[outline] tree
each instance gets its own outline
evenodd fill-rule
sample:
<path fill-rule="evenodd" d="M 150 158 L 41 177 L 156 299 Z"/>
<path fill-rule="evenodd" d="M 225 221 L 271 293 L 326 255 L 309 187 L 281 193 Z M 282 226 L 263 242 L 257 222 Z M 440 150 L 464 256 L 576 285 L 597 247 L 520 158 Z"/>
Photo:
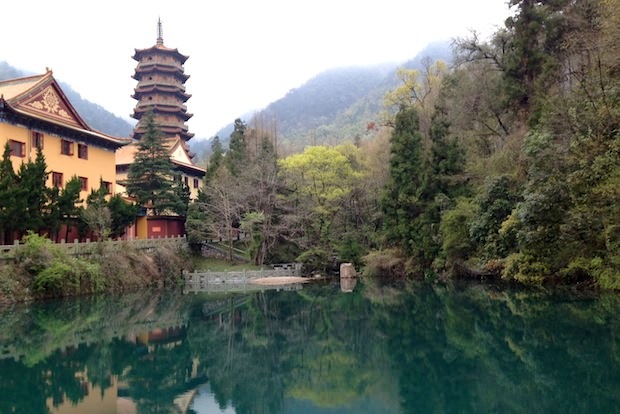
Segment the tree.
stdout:
<path fill-rule="evenodd" d="M 53 227 L 59 227 L 62 223 L 66 227 L 64 236 L 65 242 L 68 242 L 69 233 L 71 226 L 80 215 L 81 208 L 78 204 L 83 200 L 80 200 L 80 195 L 82 184 L 78 176 L 73 176 L 65 185 L 65 187 L 60 191 L 56 200 L 56 207 L 57 213 L 54 221 L 58 221 L 58 225 L 53 225 Z"/>
<path fill-rule="evenodd" d="M 205 183 L 210 181 L 222 163 L 224 158 L 224 153 L 222 145 L 220 140 L 218 136 L 215 136 L 211 143 L 211 155 L 209 159 L 208 167 L 206 171 L 204 181 Z"/>
<path fill-rule="evenodd" d="M 135 222 L 136 216 L 140 210 L 140 206 L 134 203 L 131 203 L 124 200 L 120 194 L 113 194 L 107 202 L 107 206 L 110 212 L 111 220 L 110 237 L 115 238 L 120 238 L 125 234 L 127 227 Z M 100 189 L 105 187 L 100 184 Z"/>
<path fill-rule="evenodd" d="M 390 180 L 382 199 L 382 205 L 384 216 L 384 230 L 388 243 L 395 244 L 403 249 L 406 253 L 413 254 L 416 250 L 416 239 L 420 236 L 416 233 L 419 229 L 414 225 L 423 210 L 419 192 L 423 178 L 423 164 L 422 139 L 419 129 L 419 117 L 416 109 L 412 107 L 404 107 L 396 115 L 394 128 L 391 139 Z"/>
<path fill-rule="evenodd" d="M 138 204 L 147 208 L 155 215 L 169 213 L 175 213 L 185 216 L 187 208 L 187 203 L 183 196 L 183 183 L 177 178 L 178 174 L 170 158 L 161 133 L 153 118 L 152 112 L 145 117 L 145 132 L 137 145 L 137 149 L 134 160 L 129 169 L 126 188 L 128 196 L 136 198 Z"/>
<path fill-rule="evenodd" d="M 331 256 L 334 252 L 342 227 L 338 227 L 337 223 L 342 223 L 343 209 L 345 201 L 350 194 L 356 181 L 360 178 L 360 174 L 353 169 L 350 161 L 342 152 L 340 147 L 313 146 L 307 148 L 303 153 L 292 155 L 279 161 L 283 183 L 286 188 L 286 206 L 285 225 L 289 230 L 288 237 L 303 249 L 316 248 L 323 251 L 325 255 Z"/>
<path fill-rule="evenodd" d="M 106 200 L 107 191 L 104 186 L 100 186 L 98 190 L 92 189 L 86 201 L 86 207 L 82 212 L 82 219 L 86 224 L 89 230 L 92 232 L 96 239 L 101 241 L 106 239 L 111 235 L 112 221 L 112 216 Z"/>
<path fill-rule="evenodd" d="M 246 129 L 245 123 L 240 119 L 236 119 L 234 123 L 234 129 L 230 136 L 229 149 L 226 155 L 226 160 L 227 166 L 233 175 L 238 175 L 245 166 L 248 154 L 247 151 L 247 144 L 245 135 Z"/>
<path fill-rule="evenodd" d="M 207 224 L 209 232 L 213 237 L 219 238 L 227 243 L 228 249 L 228 259 L 232 261 L 234 257 L 233 243 L 235 232 L 234 227 L 240 218 L 242 207 L 238 201 L 238 186 L 235 178 L 227 168 L 219 168 L 212 180 L 205 185 L 205 192 L 208 196 L 204 204 L 206 211 Z"/>
<path fill-rule="evenodd" d="M 38 231 L 48 225 L 46 214 L 46 208 L 48 204 L 50 196 L 50 189 L 46 186 L 47 178 L 49 174 L 43 153 L 40 147 L 37 150 L 36 157 L 34 162 L 22 163 L 18 172 L 18 187 L 16 197 L 24 203 L 17 229 L 23 234 L 28 230 Z"/>
<path fill-rule="evenodd" d="M 12 243 L 13 233 L 18 227 L 15 217 L 20 217 L 22 205 L 20 203 L 21 199 L 17 198 L 18 190 L 17 176 L 13 168 L 12 160 L 10 159 L 11 151 L 8 141 L 5 145 L 2 160 L 0 163 L 0 242 L 7 244 Z"/>

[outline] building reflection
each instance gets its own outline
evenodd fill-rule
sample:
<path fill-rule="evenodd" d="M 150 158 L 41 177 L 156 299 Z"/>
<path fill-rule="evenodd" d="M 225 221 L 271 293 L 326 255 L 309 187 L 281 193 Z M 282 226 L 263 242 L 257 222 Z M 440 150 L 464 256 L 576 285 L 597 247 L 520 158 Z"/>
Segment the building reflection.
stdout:
<path fill-rule="evenodd" d="M 80 371 L 75 373 L 75 379 L 79 382 L 82 394 L 78 402 L 73 401 L 65 394 L 61 401 L 56 401 L 51 397 L 46 400 L 46 405 L 50 414 L 77 414 L 81 413 L 98 414 L 136 414 L 140 412 L 140 401 L 135 398 L 136 379 L 140 379 L 141 374 L 132 378 L 132 365 L 126 367 L 122 376 L 110 375 L 106 385 L 97 384 L 89 376 L 88 370 Z M 134 347 L 137 358 L 135 362 L 136 366 L 147 364 L 157 364 L 157 353 L 169 351 L 182 346 L 186 338 L 188 328 L 184 325 L 164 328 L 156 328 L 146 331 L 139 331 L 131 332 L 123 338 L 123 343 Z M 185 370 L 181 392 L 170 400 L 170 412 L 179 413 L 187 413 L 198 387 L 206 382 L 206 378 L 200 373 L 200 362 L 197 358 L 193 358 L 190 364 Z M 72 350 L 65 350 L 69 354 Z"/>

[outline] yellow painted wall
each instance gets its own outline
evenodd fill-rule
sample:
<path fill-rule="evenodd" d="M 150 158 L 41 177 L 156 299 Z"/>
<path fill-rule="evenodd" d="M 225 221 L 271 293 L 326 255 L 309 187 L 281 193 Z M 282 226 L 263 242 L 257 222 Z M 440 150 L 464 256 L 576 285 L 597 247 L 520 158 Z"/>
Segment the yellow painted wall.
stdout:
<path fill-rule="evenodd" d="M 148 230 L 147 217 L 145 216 L 140 216 L 142 217 L 137 217 L 136 222 L 136 238 L 139 239 L 147 239 L 148 237 Z"/>
<path fill-rule="evenodd" d="M 115 159 L 115 151 L 101 148 L 94 145 L 88 145 L 88 159 L 82 159 L 78 157 L 78 142 L 68 139 L 73 142 L 73 155 L 61 155 L 61 143 L 62 137 L 47 134 L 43 134 L 43 152 L 50 174 L 47 182 L 48 186 L 52 186 L 52 172 L 59 172 L 63 174 L 63 184 L 69 181 L 74 175 L 88 179 L 88 189 L 81 192 L 81 198 L 85 199 L 92 189 L 99 189 L 100 179 L 112 183 L 111 190 L 113 194 L 116 180 Z M 11 156 L 15 172 L 19 169 L 22 162 L 27 163 L 29 157 L 33 162 L 36 157 L 36 149 L 32 144 L 32 131 L 26 128 L 0 122 L 0 145 L 2 150 L 9 139 L 25 143 L 25 157 Z"/>

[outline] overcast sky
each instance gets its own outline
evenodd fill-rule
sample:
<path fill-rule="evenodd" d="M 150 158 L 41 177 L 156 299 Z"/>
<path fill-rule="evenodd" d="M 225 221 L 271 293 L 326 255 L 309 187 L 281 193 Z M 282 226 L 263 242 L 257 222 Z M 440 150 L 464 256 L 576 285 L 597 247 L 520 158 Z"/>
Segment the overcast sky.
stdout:
<path fill-rule="evenodd" d="M 100 105 L 119 116 L 129 119 L 136 102 L 131 96 L 137 83 L 132 77 L 137 63 L 132 58 L 134 50 L 151 47 L 156 43 L 158 17 L 162 20 L 164 44 L 188 56 L 184 72 L 190 76 L 185 88 L 192 96 L 187 103 L 188 112 L 195 114 L 188 122 L 189 129 L 199 138 L 210 138 L 222 127 L 246 113 L 261 109 L 324 70 L 339 67 L 391 62 L 402 63 L 412 58 L 429 42 L 465 35 L 472 29 L 487 35 L 501 26 L 510 12 L 504 0 L 224 0 L 215 1 L 111 0 L 105 1 L 30 0 L 26 1 L 4 1 L 0 7 L 2 39 L 0 43 L 0 60 L 20 69 L 39 74 L 51 67 L 57 80 L 68 83 L 84 98 Z"/>

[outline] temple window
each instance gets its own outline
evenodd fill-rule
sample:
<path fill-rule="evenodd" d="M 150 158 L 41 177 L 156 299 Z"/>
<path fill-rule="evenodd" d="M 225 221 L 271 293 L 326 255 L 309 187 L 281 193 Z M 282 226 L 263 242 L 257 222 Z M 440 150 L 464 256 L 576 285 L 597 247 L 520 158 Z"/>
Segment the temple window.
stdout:
<path fill-rule="evenodd" d="M 61 188 L 63 185 L 63 173 L 57 172 L 52 172 L 52 183 L 53 187 Z"/>
<path fill-rule="evenodd" d="M 74 151 L 73 146 L 74 143 L 63 139 L 62 141 L 61 139 L 61 154 L 66 155 L 72 156 Z"/>
<path fill-rule="evenodd" d="M 43 134 L 35 131 L 32 131 L 32 148 L 37 149 L 35 148 L 39 148 L 43 149 L 44 145 Z"/>
<path fill-rule="evenodd" d="M 81 183 L 81 190 L 83 191 L 87 191 L 88 189 L 88 178 L 84 177 L 79 177 L 79 179 Z"/>
<path fill-rule="evenodd" d="M 78 158 L 84 159 L 88 159 L 88 146 L 84 144 L 78 144 Z"/>
<path fill-rule="evenodd" d="M 9 140 L 9 144 L 12 156 L 23 157 L 25 157 L 25 143 L 19 141 L 13 140 Z"/>

